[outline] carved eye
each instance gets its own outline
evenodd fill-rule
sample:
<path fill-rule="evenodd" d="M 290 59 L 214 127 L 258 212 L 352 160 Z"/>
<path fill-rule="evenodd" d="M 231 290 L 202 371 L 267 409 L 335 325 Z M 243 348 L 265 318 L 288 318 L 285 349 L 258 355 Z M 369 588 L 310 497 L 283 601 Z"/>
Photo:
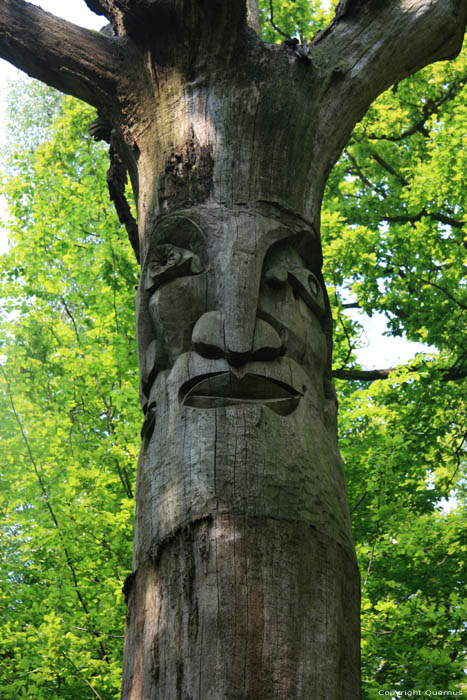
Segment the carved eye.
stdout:
<path fill-rule="evenodd" d="M 150 265 L 150 272 L 153 277 L 156 277 L 169 268 L 177 265 L 181 260 L 182 254 L 180 249 L 169 248 L 166 246 L 160 246 L 157 250 L 153 261 Z"/>
<path fill-rule="evenodd" d="M 324 316 L 325 311 L 325 307 L 323 294 L 321 286 L 316 276 L 310 271 L 303 268 L 296 268 L 289 271 L 289 281 L 291 284 L 296 298 L 299 297 L 307 304 L 318 317 Z"/>
<path fill-rule="evenodd" d="M 288 277 L 288 272 L 286 268 L 282 266 L 278 266 L 269 269 L 265 275 L 266 282 L 273 288 L 278 288 L 283 287 L 287 283 Z"/>
<path fill-rule="evenodd" d="M 317 297 L 320 291 L 320 286 L 318 281 L 313 273 L 310 273 L 308 279 L 308 283 L 310 291 Z"/>
<path fill-rule="evenodd" d="M 152 291 L 161 285 L 181 276 L 198 274 L 203 270 L 198 256 L 190 250 L 167 244 L 161 244 L 153 251 L 152 258 L 147 268 L 145 288 Z"/>

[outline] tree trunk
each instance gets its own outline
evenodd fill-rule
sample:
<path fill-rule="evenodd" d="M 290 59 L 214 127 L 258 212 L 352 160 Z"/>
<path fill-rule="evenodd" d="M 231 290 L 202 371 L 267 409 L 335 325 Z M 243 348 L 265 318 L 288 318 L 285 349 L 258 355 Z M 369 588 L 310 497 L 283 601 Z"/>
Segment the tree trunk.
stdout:
<path fill-rule="evenodd" d="M 353 2 L 343 4 L 334 22 L 308 46 L 265 44 L 253 30 L 255 2 L 191 0 L 89 0 L 88 5 L 109 17 L 119 38 L 97 40 L 98 63 L 67 61 L 64 70 L 52 65 L 48 81 L 98 105 L 113 122 L 136 195 L 142 268 L 137 300 L 137 326 L 144 419 L 138 473 L 133 573 L 125 585 L 128 607 L 122 700 L 359 700 L 359 575 L 353 546 L 344 475 L 337 445 L 336 401 L 331 381 L 332 321 L 321 269 L 319 214 L 326 178 L 355 124 L 381 90 L 428 62 L 452 55 L 459 49 L 466 16 L 467 1 Z M 2 53 L 30 72 L 44 74 L 44 57 L 56 49 L 45 30 L 43 43 L 26 53 L 6 34 Z M 0 33 L 6 23 L 28 22 L 24 2 L 12 0 L 0 14 Z M 65 33 L 67 55 L 77 55 L 92 33 Z M 102 73 L 102 83 L 95 83 L 95 71 Z"/>
<path fill-rule="evenodd" d="M 138 472 L 133 586 L 129 597 L 123 698 L 200 699 L 359 698 L 359 576 L 353 546 L 344 478 L 336 441 L 336 401 L 329 378 L 331 318 L 322 278 L 317 210 L 309 203 L 320 198 L 324 176 L 309 178 L 309 161 L 303 154 L 320 148 L 312 118 L 320 90 L 312 64 L 279 47 L 265 47 L 250 34 L 237 41 L 235 67 L 210 68 L 192 80 L 153 65 L 157 108 L 151 100 L 145 133 L 138 138 L 139 217 L 143 263 L 137 317 L 145 428 Z M 320 157 L 313 169 L 324 171 Z"/>

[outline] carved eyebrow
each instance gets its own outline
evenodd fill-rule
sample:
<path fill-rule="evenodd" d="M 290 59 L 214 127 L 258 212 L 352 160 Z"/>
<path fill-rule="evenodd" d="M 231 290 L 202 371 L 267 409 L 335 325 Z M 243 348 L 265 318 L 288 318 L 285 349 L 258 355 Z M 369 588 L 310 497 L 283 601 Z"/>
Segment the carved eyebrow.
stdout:
<path fill-rule="evenodd" d="M 158 244 L 165 242 L 181 247 L 192 249 L 192 246 L 204 246 L 206 241 L 206 237 L 200 226 L 191 219 L 185 216 L 177 215 L 171 215 L 158 222 L 154 231 L 154 237 Z"/>
<path fill-rule="evenodd" d="M 272 258 L 293 253 L 299 258 L 299 265 L 315 274 L 319 274 L 321 268 L 322 256 L 320 247 L 316 245 L 316 241 L 312 239 L 305 231 L 303 234 L 295 234 L 280 241 L 274 243 L 268 248 L 264 261 L 267 265 Z M 274 261 L 273 265 L 280 264 L 279 261 Z M 298 267 L 298 261 L 296 261 L 294 266 Z"/>
<path fill-rule="evenodd" d="M 160 245 L 170 245 L 187 250 L 197 255 L 200 260 L 202 265 L 207 266 L 207 250 L 206 237 L 200 226 L 188 217 L 180 215 L 170 215 L 158 222 L 154 230 L 149 255 L 152 255 L 151 250 Z"/>

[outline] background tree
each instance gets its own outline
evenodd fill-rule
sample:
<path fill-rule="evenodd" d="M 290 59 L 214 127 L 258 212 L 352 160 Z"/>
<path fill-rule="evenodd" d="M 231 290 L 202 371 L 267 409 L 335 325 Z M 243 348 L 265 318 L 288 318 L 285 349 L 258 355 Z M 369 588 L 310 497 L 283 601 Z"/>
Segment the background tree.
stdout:
<path fill-rule="evenodd" d="M 465 535 L 461 534 L 465 515 L 465 395 L 466 357 L 465 223 L 466 219 L 464 130 L 466 62 L 465 51 L 453 63 L 435 64 L 397 85 L 379 98 L 356 128 L 348 146 L 330 178 L 323 213 L 327 279 L 334 279 L 335 326 L 338 339 L 334 376 L 342 377 L 340 399 L 340 445 L 344 455 L 354 511 L 352 517 L 363 580 L 363 659 L 368 697 L 376 697 L 380 686 L 403 690 L 434 688 L 464 689 L 465 631 L 462 623 L 465 607 Z M 362 371 L 351 362 L 360 341 L 355 321 L 348 318 L 356 306 L 368 314 L 383 313 L 388 321 L 388 334 L 430 344 L 430 350 L 396 371 Z"/>
<path fill-rule="evenodd" d="M 28 101 L 24 119 L 18 122 L 17 99 L 24 105 L 25 89 L 14 92 L 15 126 L 11 138 L 20 137 L 19 149 L 10 162 L 7 195 L 11 204 L 10 249 L 2 262 L 2 296 L 5 300 L 2 317 L 1 424 L 3 455 L 1 477 L 1 527 L 2 637 L 0 684 L 2 698 L 50 698 L 117 697 L 120 686 L 124 615 L 123 582 L 131 566 L 131 537 L 134 502 L 134 469 L 138 448 L 137 370 L 132 296 L 138 279 L 132 252 L 108 200 L 105 181 L 106 157 L 86 132 L 93 112 L 75 100 L 58 100 L 58 115 L 51 127 L 46 117 L 39 133 L 26 128 L 33 113 L 36 131 L 39 115 L 45 118 L 44 103 L 57 105 L 56 95 L 34 84 L 34 99 Z"/>
<path fill-rule="evenodd" d="M 362 554 L 368 549 L 368 562 L 364 561 L 365 585 L 370 591 L 369 603 L 372 614 L 369 627 L 372 633 L 367 637 L 370 653 L 367 657 L 370 677 L 375 676 L 377 687 L 383 682 L 409 688 L 414 678 L 414 668 L 406 669 L 407 651 L 399 633 L 397 643 L 391 644 L 391 635 L 395 634 L 391 616 L 394 612 L 394 592 L 387 601 L 382 600 L 380 580 L 376 574 L 383 552 L 385 557 L 385 571 L 400 572 L 395 582 L 388 576 L 392 589 L 397 589 L 399 608 L 402 601 L 409 617 L 413 617 L 414 611 L 436 620 L 436 625 L 418 633 L 418 637 L 426 647 L 425 668 L 416 663 L 417 683 L 440 682 L 447 676 L 454 682 L 459 665 L 456 650 L 461 630 L 452 626 L 459 617 L 459 595 L 451 590 L 447 600 L 436 607 L 432 598 L 440 592 L 439 579 L 421 590 L 413 590 L 419 583 L 419 576 L 429 565 L 430 557 L 426 551 L 422 557 L 424 531 L 421 525 L 434 527 L 440 534 L 440 545 L 443 540 L 449 543 L 450 556 L 446 574 L 455 571 L 460 578 L 460 561 L 456 545 L 459 540 L 458 517 L 439 514 L 428 521 L 426 516 L 434 513 L 440 495 L 445 495 L 453 482 L 446 478 L 446 472 L 453 466 L 452 474 L 457 477 L 461 460 L 460 423 L 453 429 L 447 417 L 462 395 L 451 381 L 447 390 L 447 380 L 462 378 L 461 355 L 443 354 L 438 364 L 425 362 L 421 371 L 398 375 L 392 383 L 374 385 L 370 390 L 371 404 L 364 407 L 359 419 L 355 418 L 355 404 L 365 404 L 363 391 L 352 392 L 348 389 L 344 390 L 345 404 L 351 418 L 342 428 L 346 438 L 352 436 L 354 448 L 345 449 L 351 481 L 352 497 L 355 493 L 356 517 L 365 521 L 361 529 Z M 373 290 L 378 289 L 378 278 L 369 268 L 374 267 L 376 274 L 385 273 L 389 285 L 393 281 L 393 272 L 382 266 L 388 249 L 394 254 L 395 246 L 384 249 L 386 234 L 384 227 L 378 234 L 382 239 L 376 260 L 374 254 L 375 237 L 365 247 L 365 234 L 361 226 L 356 235 L 355 220 L 347 216 L 351 226 L 345 229 L 341 214 L 349 210 L 339 205 L 340 216 L 336 216 L 337 197 L 363 198 L 359 190 L 361 177 L 359 171 L 364 173 L 373 161 L 381 165 L 370 151 L 370 159 L 355 163 L 355 153 L 344 157 L 341 175 L 331 182 L 329 205 L 325 220 L 329 236 L 329 259 L 336 287 L 336 298 L 344 285 L 349 286 L 350 279 L 359 302 L 368 312 L 375 308 L 393 310 L 381 302 L 381 293 L 374 291 L 374 308 L 367 302 L 371 298 L 366 289 L 360 290 L 358 265 L 362 265 L 365 279 Z M 417 476 L 407 469 L 407 455 L 413 455 L 413 430 L 405 427 L 405 433 L 410 433 L 411 441 L 399 435 L 388 435 L 383 426 L 392 426 L 396 433 L 402 421 L 398 404 L 402 390 L 407 394 L 409 409 L 405 418 L 413 420 L 414 413 L 420 421 L 420 432 L 426 431 L 426 418 L 419 408 L 427 392 L 432 394 L 435 386 L 439 386 L 438 395 L 444 399 L 443 410 L 438 409 L 440 432 L 433 430 L 431 436 L 423 440 L 418 436 L 416 443 L 420 454 L 420 445 L 424 443 L 423 458 L 418 460 Z M 394 492 L 395 485 L 399 485 L 401 477 L 407 479 L 410 493 L 415 489 L 420 490 L 402 510 L 393 503 L 388 511 L 387 497 Z M 355 334 L 351 324 L 344 322 L 345 326 L 342 336 L 347 344 L 336 356 L 340 373 L 352 357 L 348 343 Z M 373 233 L 376 237 L 378 221 L 384 220 L 388 210 L 375 211 L 361 207 L 354 217 L 363 216 L 375 217 L 366 220 L 367 229 L 374 225 Z M 437 461 L 439 435 L 445 434 L 444 443 L 451 443 L 451 451 L 444 454 L 452 456 L 451 464 L 446 460 L 441 470 Z M 380 184 L 367 177 L 369 183 L 366 195 L 368 200 L 373 200 Z M 449 202 L 446 196 L 440 213 L 431 211 L 421 217 L 446 223 L 432 217 L 433 213 L 446 217 L 446 206 Z M 420 563 L 419 567 L 409 563 L 413 576 L 408 578 L 406 557 L 412 552 L 418 553 L 414 563 Z M 364 455 L 371 468 L 365 478 L 360 477 Z M 350 277 L 350 259 L 358 258 L 357 275 Z M 398 566 L 388 566 L 388 554 L 399 558 Z M 454 266 L 452 280 L 454 285 L 462 251 Z M 410 185 L 405 185 L 398 200 L 403 203 Z M 412 316 L 412 328 L 416 329 L 420 324 L 415 311 Z M 361 255 L 355 257 L 355 238 L 357 234 Z M 432 230 L 435 242 L 440 238 L 439 228 Z M 379 121 L 380 133 L 386 133 L 386 123 Z M 343 320 L 342 302 L 338 308 L 338 319 Z M 407 536 L 406 525 L 410 521 L 412 525 L 411 532 Z M 384 454 L 384 475 L 381 469 L 381 454 Z M 397 544 L 402 530 L 406 536 Z M 347 158 L 354 164 L 350 167 L 345 165 Z M 453 87 L 451 100 L 458 95 Z M 463 220 L 459 209 L 457 222 Z M 417 224 L 418 212 L 414 220 L 408 223 Z M 431 76 L 427 78 L 429 84 L 435 79 Z M 92 671 L 92 687 L 96 689 Z M 420 516 L 414 525 L 414 516 Z M 376 580 L 374 590 L 370 585 Z M 439 80 L 446 81 L 445 74 Z M 347 239 L 348 245 L 340 244 Z M 419 259 L 414 250 L 414 259 Z M 381 653 L 381 642 L 385 645 Z M 439 653 L 433 655 L 433 648 Z M 392 201 L 391 210 L 396 206 Z M 384 191 L 384 181 L 380 191 Z M 375 402 L 379 398 L 379 408 Z M 397 220 L 394 224 L 404 223 Z M 407 262 L 407 253 L 403 260 Z M 379 212 L 381 219 L 376 218 Z M 367 692 L 371 694 L 371 686 Z"/>

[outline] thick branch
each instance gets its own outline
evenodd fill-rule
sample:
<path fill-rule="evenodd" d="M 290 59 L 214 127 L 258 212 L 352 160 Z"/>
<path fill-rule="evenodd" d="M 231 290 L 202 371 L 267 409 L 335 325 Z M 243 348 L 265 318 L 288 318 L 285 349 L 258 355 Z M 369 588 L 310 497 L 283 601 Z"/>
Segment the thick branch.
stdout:
<path fill-rule="evenodd" d="M 333 150 L 328 167 L 332 166 L 346 142 L 355 124 L 364 114 L 374 99 L 388 87 L 430 63 L 454 57 L 461 48 L 467 20 L 467 0 L 387 0 L 383 3 L 376 0 L 347 0 L 343 9 L 326 30 L 317 34 L 313 40 L 313 50 L 316 64 L 327 76 L 326 94 L 320 104 L 320 121 L 338 125 L 327 145 Z"/>
<path fill-rule="evenodd" d="M 170 35 L 174 35 L 186 30 L 196 30 L 200 25 L 199 18 L 202 18 L 201 25 L 210 25 L 211 29 L 220 29 L 218 23 L 219 19 L 229 18 L 233 35 L 238 18 L 243 23 L 247 22 L 256 33 L 260 33 L 258 6 L 257 0 L 232 0 L 214 3 L 210 0 L 84 0 L 89 8 L 97 14 L 106 16 L 119 36 L 126 34 L 135 40 L 154 38 L 153 32 L 148 32 L 149 27 L 153 28 L 167 41 Z"/>
<path fill-rule="evenodd" d="M 258 0 L 247 0 L 247 22 L 250 28 L 254 30 L 256 34 L 260 35 L 261 29 L 259 14 L 258 5 Z"/>
<path fill-rule="evenodd" d="M 346 0 L 346 11 L 337 11 L 336 17 L 326 29 L 316 35 L 312 43 L 340 47 L 344 50 L 338 52 L 337 62 L 343 70 L 342 56 L 350 73 L 349 77 L 356 77 L 365 68 L 366 82 L 372 80 L 379 89 L 384 77 L 388 81 L 383 90 L 424 66 L 435 61 L 453 58 L 460 51 L 467 22 L 467 0 L 389 0 L 383 3 L 376 0 L 369 0 L 363 3 L 356 0 Z"/>
<path fill-rule="evenodd" d="M 3 0 L 0 4 L 0 56 L 30 75 L 66 93 L 79 98 L 96 107 L 109 108 L 114 98 L 119 71 L 117 40 L 108 38 L 98 33 L 77 26 L 62 19 L 58 18 L 23 0 Z"/>

